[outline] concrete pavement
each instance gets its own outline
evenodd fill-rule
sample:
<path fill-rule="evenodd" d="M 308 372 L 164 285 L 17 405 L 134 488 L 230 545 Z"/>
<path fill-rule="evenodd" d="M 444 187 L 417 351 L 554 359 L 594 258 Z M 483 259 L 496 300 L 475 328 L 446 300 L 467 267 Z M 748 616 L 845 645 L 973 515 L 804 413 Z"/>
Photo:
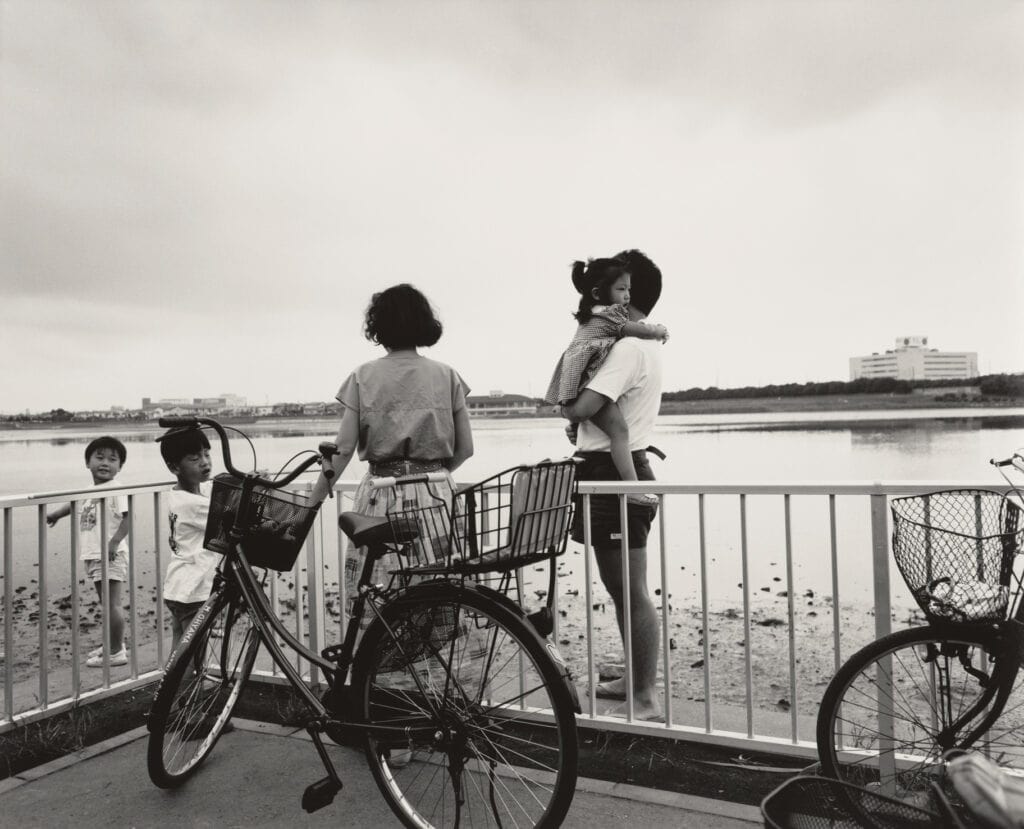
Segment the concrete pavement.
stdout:
<path fill-rule="evenodd" d="M 300 799 L 304 788 L 324 773 L 306 732 L 247 720 L 235 720 L 236 730 L 224 736 L 196 775 L 178 790 L 166 791 L 153 786 L 146 771 L 146 730 L 136 730 L 0 782 L 0 824 L 26 829 L 37 827 L 223 827 L 324 826 L 383 827 L 399 825 L 378 791 L 360 751 L 330 744 L 328 749 L 346 786 L 329 806 L 310 815 L 301 810 Z M 762 823 L 757 808 L 698 797 L 582 778 L 565 826 L 582 829 L 633 824 L 646 827 L 701 827 L 705 829 L 749 829 Z"/>

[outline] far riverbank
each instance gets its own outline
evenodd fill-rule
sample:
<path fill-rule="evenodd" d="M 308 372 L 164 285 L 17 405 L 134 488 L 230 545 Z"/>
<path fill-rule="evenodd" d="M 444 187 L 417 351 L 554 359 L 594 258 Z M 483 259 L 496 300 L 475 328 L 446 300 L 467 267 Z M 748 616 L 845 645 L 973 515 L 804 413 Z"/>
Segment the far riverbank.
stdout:
<path fill-rule="evenodd" d="M 910 412 L 928 411 L 936 417 L 971 417 L 973 412 L 988 418 L 1014 418 L 1024 424 L 1024 418 L 1020 413 L 1024 408 L 1024 398 L 987 398 L 947 400 L 916 394 L 861 394 L 856 395 L 823 395 L 792 397 L 732 398 L 709 400 L 676 401 L 664 400 L 659 415 L 684 415 L 789 414 L 814 413 L 816 421 L 824 414 L 892 412 L 896 420 Z M 16 432 L 27 430 L 98 430 L 107 431 L 116 426 L 117 430 L 151 430 L 158 427 L 154 420 L 100 420 L 55 422 L 48 421 L 0 422 L 0 431 Z M 265 427 L 277 424 L 284 426 L 312 421 L 337 420 L 334 416 L 297 415 L 293 416 L 239 417 L 217 417 L 224 424 Z M 550 407 L 542 406 L 538 412 L 475 416 L 473 421 L 525 419 L 552 417 Z M 1007 410 L 1005 416 L 998 412 L 1003 409 Z"/>
<path fill-rule="evenodd" d="M 986 398 L 947 400 L 916 394 L 860 394 L 856 395 L 823 395 L 792 397 L 733 398 L 684 401 L 663 401 L 660 411 L 660 415 L 682 415 L 829 412 L 848 412 L 925 410 L 934 411 L 938 417 L 944 411 L 1010 409 L 1024 408 L 1024 398 Z"/>

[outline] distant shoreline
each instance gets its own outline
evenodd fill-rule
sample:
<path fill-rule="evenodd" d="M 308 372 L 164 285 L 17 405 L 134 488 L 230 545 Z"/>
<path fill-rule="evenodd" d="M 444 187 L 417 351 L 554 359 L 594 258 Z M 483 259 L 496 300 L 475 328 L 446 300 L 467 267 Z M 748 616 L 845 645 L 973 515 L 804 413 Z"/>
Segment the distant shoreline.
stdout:
<path fill-rule="evenodd" d="M 864 394 L 860 395 L 825 395 L 790 397 L 722 398 L 713 400 L 663 401 L 659 415 L 747 414 L 825 412 L 844 412 L 934 410 L 939 417 L 943 410 L 975 409 L 980 410 L 1024 408 L 1024 399 L 939 400 L 933 397 L 911 394 Z"/>
<path fill-rule="evenodd" d="M 868 412 L 874 411 L 893 412 L 895 419 L 900 419 L 899 413 L 914 410 L 934 411 L 936 419 L 943 417 L 943 412 L 957 412 L 949 416 L 962 417 L 963 410 L 979 410 L 979 417 L 1022 419 L 1018 410 L 1002 415 L 992 410 L 1024 408 L 1024 399 L 940 400 L 922 395 L 890 394 L 863 394 L 859 395 L 832 395 L 789 397 L 733 398 L 709 400 L 677 401 L 663 401 L 658 415 L 712 415 Z M 92 420 L 55 423 L 43 422 L 0 423 L 0 431 L 85 430 L 151 431 L 160 428 L 156 421 L 106 420 Z M 290 425 L 305 422 L 336 421 L 336 416 L 293 415 L 283 416 L 216 418 L 227 424 L 265 427 L 275 425 Z M 473 421 L 523 419 L 553 417 L 549 411 L 542 412 L 473 416 Z"/>

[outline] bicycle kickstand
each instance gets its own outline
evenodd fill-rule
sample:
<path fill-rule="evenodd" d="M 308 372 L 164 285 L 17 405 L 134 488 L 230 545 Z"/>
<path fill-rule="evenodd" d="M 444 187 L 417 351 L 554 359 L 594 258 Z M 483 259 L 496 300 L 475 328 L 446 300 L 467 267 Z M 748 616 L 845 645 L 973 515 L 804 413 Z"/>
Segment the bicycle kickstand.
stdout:
<path fill-rule="evenodd" d="M 319 724 L 314 722 L 307 725 L 307 730 L 310 735 L 323 764 L 327 772 L 327 776 L 309 785 L 304 791 L 301 802 L 302 807 L 307 813 L 311 813 L 330 804 L 343 785 L 325 748 L 320 732 Z"/>

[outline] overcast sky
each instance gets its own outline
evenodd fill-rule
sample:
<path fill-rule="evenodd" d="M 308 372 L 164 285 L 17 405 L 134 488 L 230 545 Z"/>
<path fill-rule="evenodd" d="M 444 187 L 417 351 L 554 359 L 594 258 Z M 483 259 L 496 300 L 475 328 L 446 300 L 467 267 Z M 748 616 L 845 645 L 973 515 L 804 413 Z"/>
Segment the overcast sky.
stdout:
<path fill-rule="evenodd" d="M 446 335 L 428 354 L 455 365 L 477 394 L 496 389 L 540 395 L 573 331 L 570 262 L 639 246 L 663 268 L 667 284 L 654 316 L 670 328 L 664 389 L 848 379 L 848 357 L 892 348 L 897 335 L 926 335 L 938 349 L 977 351 L 982 373 L 1024 371 L 1024 2 L 778 2 L 613 2 L 192 2 L 0 0 L 0 327 L 0 412 L 139 406 L 141 399 L 237 393 L 257 402 L 328 400 L 353 366 L 379 354 L 360 334 L 370 293 L 404 280 L 419 286 L 439 309 Z"/>

